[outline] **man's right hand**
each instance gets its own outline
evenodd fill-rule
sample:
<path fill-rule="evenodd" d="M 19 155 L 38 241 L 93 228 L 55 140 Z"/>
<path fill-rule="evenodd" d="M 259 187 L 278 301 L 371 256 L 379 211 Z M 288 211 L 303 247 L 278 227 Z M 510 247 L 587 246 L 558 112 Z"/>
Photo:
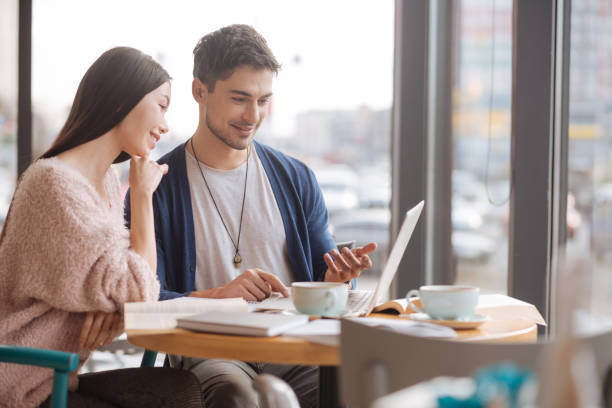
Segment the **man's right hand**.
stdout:
<path fill-rule="evenodd" d="M 228 298 L 241 297 L 248 301 L 260 301 L 270 296 L 272 291 L 280 292 L 283 296 L 288 297 L 289 292 L 285 285 L 274 275 L 257 268 L 246 270 L 236 278 L 227 284 L 223 286 L 209 290 L 204 290 L 193 292 L 189 296 L 196 297 L 221 298 Z"/>

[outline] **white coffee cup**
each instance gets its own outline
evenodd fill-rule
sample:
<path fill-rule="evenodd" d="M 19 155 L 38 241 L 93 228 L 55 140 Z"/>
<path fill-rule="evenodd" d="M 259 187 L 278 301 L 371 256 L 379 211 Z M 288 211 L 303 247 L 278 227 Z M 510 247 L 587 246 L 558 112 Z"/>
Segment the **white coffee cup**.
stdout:
<path fill-rule="evenodd" d="M 415 310 L 429 315 L 432 319 L 445 320 L 455 320 L 468 319 L 474 316 L 475 310 L 478 303 L 479 293 L 479 288 L 465 285 L 430 285 L 428 286 L 421 286 L 418 290 L 414 289 L 407 293 L 406 298 L 411 307 Z M 418 307 L 412 300 L 415 297 L 419 297 L 421 301 L 423 308 Z"/>
<path fill-rule="evenodd" d="M 292 300 L 297 311 L 305 314 L 323 316 L 340 316 L 344 311 L 346 307 L 348 296 L 348 287 L 345 283 L 323 282 L 294 282 L 291 286 Z"/>

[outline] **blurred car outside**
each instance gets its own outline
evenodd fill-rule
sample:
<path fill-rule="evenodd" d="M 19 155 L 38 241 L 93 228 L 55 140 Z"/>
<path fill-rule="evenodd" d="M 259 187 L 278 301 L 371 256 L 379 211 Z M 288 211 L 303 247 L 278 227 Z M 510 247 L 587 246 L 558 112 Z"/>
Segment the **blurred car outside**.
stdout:
<path fill-rule="evenodd" d="M 495 240 L 489 236 L 483 216 L 468 202 L 458 197 L 453 197 L 451 217 L 453 229 L 451 238 L 454 255 L 460 260 L 464 260 L 476 262 L 487 262 L 496 249 Z"/>
<path fill-rule="evenodd" d="M 359 169 L 358 178 L 359 179 L 358 186 L 359 208 L 389 208 L 391 200 L 391 178 L 388 164 L 379 165 L 363 167 Z"/>
<path fill-rule="evenodd" d="M 323 195 L 329 215 L 332 216 L 350 210 L 358 208 L 359 204 L 359 200 L 357 191 L 358 179 L 357 174 L 347 165 L 336 164 L 332 165 L 326 165 L 321 167 L 313 168 L 315 174 Z"/>
<path fill-rule="evenodd" d="M 452 210 L 451 214 L 452 224 L 452 245 L 454 254 L 459 261 L 465 261 L 481 263 L 487 262 L 497 249 L 496 242 L 501 237 L 505 230 L 504 226 L 505 218 L 502 214 L 507 213 L 507 203 L 493 205 L 488 196 L 503 197 L 506 193 L 505 189 L 507 183 L 502 181 L 492 183 L 487 186 L 472 173 L 466 170 L 454 169 L 452 173 Z"/>
<path fill-rule="evenodd" d="M 595 190 L 591 218 L 591 247 L 597 258 L 601 259 L 608 255 L 612 250 L 612 183 L 605 183 L 597 186 Z"/>
<path fill-rule="evenodd" d="M 339 242 L 344 241 L 355 240 L 355 246 L 362 246 L 372 241 L 378 243 L 378 248 L 372 255 L 373 266 L 372 274 L 381 274 L 390 249 L 389 243 L 390 237 L 390 210 L 386 208 L 368 208 L 349 211 L 330 217 L 330 229 L 335 240 Z M 487 262 L 497 249 L 496 240 L 488 235 L 483 229 L 484 225 L 482 217 L 474 210 L 460 205 L 455 205 L 452 212 L 453 230 L 451 239 L 454 255 L 460 260 L 482 263 Z"/>

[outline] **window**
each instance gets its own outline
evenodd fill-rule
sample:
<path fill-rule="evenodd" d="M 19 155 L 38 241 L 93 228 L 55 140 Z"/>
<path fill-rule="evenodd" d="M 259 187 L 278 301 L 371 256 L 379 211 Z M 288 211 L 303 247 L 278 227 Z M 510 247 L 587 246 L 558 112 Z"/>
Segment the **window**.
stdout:
<path fill-rule="evenodd" d="M 191 96 L 192 50 L 201 36 L 225 25 L 237 23 L 250 24 L 266 38 L 282 67 L 277 79 L 270 114 L 258 132 L 257 139 L 301 159 L 311 166 L 319 179 L 329 211 L 332 232 L 337 221 L 359 217 L 366 213 L 377 222 L 376 228 L 382 230 L 374 273 L 364 273 L 360 288 L 372 287 L 386 259 L 389 233 L 391 105 L 392 97 L 394 14 L 394 2 L 347 1 L 292 3 L 280 1 L 214 3 L 198 1 L 185 1 L 173 6 L 161 1 L 130 1 L 82 2 L 67 0 L 35 0 L 33 6 L 33 99 L 35 120 L 33 149 L 35 158 L 48 147 L 57 134 L 66 117 L 79 82 L 89 65 L 106 49 L 119 45 L 132 46 L 154 56 L 172 75 L 172 103 L 167 117 L 171 132 L 162 138 L 154 152 L 156 158 L 191 136 L 197 125 L 197 106 Z M 360 245 L 369 239 L 366 229 L 357 229 L 345 239 L 356 239 Z M 127 165 L 120 168 L 127 189 Z M 113 30 L 108 30 L 108 21 L 113 21 Z"/>
<path fill-rule="evenodd" d="M 452 224 L 452 246 L 455 259 L 455 283 L 478 286 L 485 292 L 505 293 L 507 289 L 508 227 L 508 203 L 510 191 L 510 149 L 512 62 L 512 0 L 463 0 L 456 3 L 455 27 L 453 105 L 452 120 L 453 154 L 451 220 Z"/>
<path fill-rule="evenodd" d="M 612 267 L 612 3 L 601 0 L 592 1 L 574 0 L 572 4 L 571 25 L 568 172 L 567 220 L 566 233 L 566 264 L 569 269 L 581 265 L 575 272 L 581 274 L 581 297 L 588 300 L 587 308 L 595 315 L 612 315 L 612 277 L 611 273 Z"/>

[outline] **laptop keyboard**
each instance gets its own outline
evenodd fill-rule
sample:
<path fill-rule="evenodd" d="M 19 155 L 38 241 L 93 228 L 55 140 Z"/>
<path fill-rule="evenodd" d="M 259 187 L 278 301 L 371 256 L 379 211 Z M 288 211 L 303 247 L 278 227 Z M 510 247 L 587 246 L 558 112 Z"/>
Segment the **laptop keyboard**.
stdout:
<path fill-rule="evenodd" d="M 258 302 L 249 302 L 249 310 L 292 310 L 294 307 L 291 298 L 285 298 L 279 293 L 273 292 L 270 297 Z M 346 310 L 350 313 L 365 313 L 368 306 L 374 294 L 374 291 L 364 290 L 349 290 Z"/>
<path fill-rule="evenodd" d="M 373 296 L 373 291 L 361 290 L 350 290 L 347 303 L 347 310 L 354 312 L 365 312 L 367 307 Z"/>

